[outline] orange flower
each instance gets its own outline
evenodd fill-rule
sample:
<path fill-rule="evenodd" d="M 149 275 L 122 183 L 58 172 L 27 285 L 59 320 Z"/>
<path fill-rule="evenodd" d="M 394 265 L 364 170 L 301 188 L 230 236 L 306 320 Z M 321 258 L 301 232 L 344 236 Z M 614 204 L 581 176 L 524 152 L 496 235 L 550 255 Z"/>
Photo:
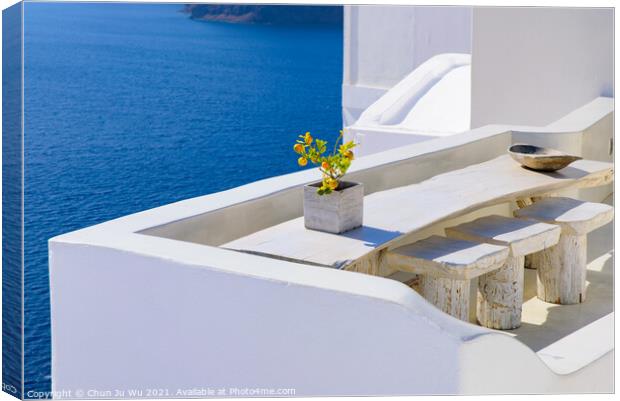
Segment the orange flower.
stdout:
<path fill-rule="evenodd" d="M 304 148 L 302 144 L 298 143 L 294 145 L 294 150 L 296 153 L 300 153 L 302 152 Z"/>
<path fill-rule="evenodd" d="M 328 162 L 324 161 L 323 161 L 321 165 L 321 166 L 324 170 L 328 171 L 330 170 L 330 166 Z"/>
<path fill-rule="evenodd" d="M 306 132 L 304 139 L 306 144 L 309 145 L 312 143 L 313 139 L 311 135 L 310 136 L 310 132 Z"/>
<path fill-rule="evenodd" d="M 298 160 L 298 164 L 303 167 L 307 165 L 307 159 L 304 157 L 300 157 Z"/>

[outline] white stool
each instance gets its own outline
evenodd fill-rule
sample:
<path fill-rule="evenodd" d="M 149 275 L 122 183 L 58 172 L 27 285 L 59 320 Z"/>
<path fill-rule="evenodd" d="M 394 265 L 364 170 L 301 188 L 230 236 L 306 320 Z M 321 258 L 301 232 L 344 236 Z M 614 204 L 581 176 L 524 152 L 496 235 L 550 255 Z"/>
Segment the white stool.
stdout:
<path fill-rule="evenodd" d="M 461 320 L 469 321 L 469 297 L 470 279 L 484 274 L 501 267 L 505 262 L 509 252 L 507 247 L 489 244 L 484 244 L 436 236 L 432 236 L 421 241 L 392 250 L 387 253 L 386 258 L 388 265 L 396 270 L 420 274 L 419 288 L 423 297 L 441 310 Z"/>
<path fill-rule="evenodd" d="M 575 199 L 558 197 L 540 200 L 529 206 L 515 211 L 515 217 L 560 225 L 562 231 L 558 245 L 533 255 L 532 264 L 537 270 L 537 297 L 544 301 L 559 304 L 574 304 L 584 302 L 586 297 L 587 238 L 587 233 L 608 223 L 613 219 L 613 207 L 604 204 L 580 201 Z"/>
<path fill-rule="evenodd" d="M 477 319 L 482 326 L 497 329 L 513 329 L 521 326 L 521 320 L 523 297 L 524 263 L 525 256 L 548 248 L 557 244 L 560 237 L 561 228 L 555 225 L 500 216 L 492 215 L 453 227 L 445 228 L 447 237 L 507 246 L 511 251 L 504 266 L 499 269 L 485 274 L 479 277 L 478 286 Z"/>

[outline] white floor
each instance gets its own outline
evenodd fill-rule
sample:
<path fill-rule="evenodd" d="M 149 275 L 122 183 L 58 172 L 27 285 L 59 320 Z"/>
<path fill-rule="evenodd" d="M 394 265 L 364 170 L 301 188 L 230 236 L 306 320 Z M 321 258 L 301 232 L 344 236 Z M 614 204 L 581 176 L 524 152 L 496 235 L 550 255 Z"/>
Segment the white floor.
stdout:
<path fill-rule="evenodd" d="M 526 269 L 525 280 L 525 289 L 522 322 L 522 326 L 516 330 L 506 331 L 506 333 L 515 334 L 516 338 L 527 345 L 535 351 L 539 350 L 561 339 L 582 327 L 599 319 L 613 312 L 613 222 L 589 234 L 588 239 L 588 265 L 586 299 L 584 303 L 573 305 L 557 305 L 540 301 L 536 296 L 536 270 Z"/>

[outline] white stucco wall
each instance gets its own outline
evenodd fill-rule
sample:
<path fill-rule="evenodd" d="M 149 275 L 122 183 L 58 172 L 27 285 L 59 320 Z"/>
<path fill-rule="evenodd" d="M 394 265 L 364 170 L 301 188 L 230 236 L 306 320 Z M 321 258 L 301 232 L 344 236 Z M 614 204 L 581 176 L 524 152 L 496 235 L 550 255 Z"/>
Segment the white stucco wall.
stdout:
<path fill-rule="evenodd" d="M 223 250 L 214 267 L 199 260 L 215 261 L 209 251 L 188 243 L 184 250 L 195 264 L 172 260 L 164 255 L 150 256 L 94 246 L 83 248 L 67 245 L 54 245 L 51 254 L 55 275 L 53 385 L 54 391 L 83 389 L 114 390 L 145 389 L 165 389 L 160 397 L 184 398 L 177 391 L 195 388 L 254 388 L 295 389 L 295 396 L 429 393 L 454 393 L 458 392 L 459 346 L 463 339 L 485 331 L 455 320 L 445 325 L 428 318 L 434 309 L 403 284 L 374 277 L 265 259 Z M 150 237 L 164 247 L 171 241 Z M 422 375 L 423 371 L 436 371 L 434 378 Z M 417 351 L 422 343 L 426 352 Z M 370 288 L 376 296 L 367 296 Z"/>
<path fill-rule="evenodd" d="M 385 6 L 345 6 L 344 30 L 343 117 L 346 125 L 351 125 L 363 110 L 422 63 L 435 55 L 443 53 L 471 53 L 471 7 Z"/>
<path fill-rule="evenodd" d="M 599 96 L 613 96 L 613 9 L 557 8 L 517 8 L 481 7 L 473 9 L 472 53 L 472 128 L 498 123 L 507 124 L 546 125 L 558 119 L 567 113 Z"/>

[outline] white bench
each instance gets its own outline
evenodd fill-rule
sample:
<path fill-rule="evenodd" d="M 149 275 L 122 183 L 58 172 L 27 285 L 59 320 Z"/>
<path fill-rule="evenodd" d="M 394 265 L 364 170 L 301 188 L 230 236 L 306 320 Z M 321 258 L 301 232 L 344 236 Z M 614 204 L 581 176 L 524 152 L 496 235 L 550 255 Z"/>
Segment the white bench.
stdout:
<path fill-rule="evenodd" d="M 562 231 L 558 245 L 532 255 L 532 264 L 537 270 L 538 277 L 537 284 L 537 297 L 544 301 L 559 304 L 577 304 L 585 301 L 586 295 L 587 234 L 592 231 L 610 222 L 613 218 L 613 207 L 604 204 L 580 201 L 575 199 L 559 198 L 548 198 L 538 201 L 527 207 L 515 211 L 515 217 L 560 225 Z"/>
<path fill-rule="evenodd" d="M 508 257 L 509 252 L 508 247 L 460 240 L 438 236 L 432 236 L 417 242 L 389 251 L 386 255 L 386 261 L 391 268 L 401 271 L 420 274 L 419 288 L 423 297 L 441 310 L 461 320 L 468 321 L 469 313 L 469 291 L 471 279 L 485 274 L 502 266 Z"/>
<path fill-rule="evenodd" d="M 557 244 L 560 237 L 561 230 L 559 226 L 539 222 L 523 220 L 495 215 L 480 218 L 445 230 L 448 237 L 505 246 L 509 248 L 510 253 L 504 266 L 479 277 L 478 286 L 477 319 L 482 326 L 497 329 L 513 329 L 521 326 L 521 316 L 523 297 L 524 263 L 525 256 L 548 248 Z"/>

